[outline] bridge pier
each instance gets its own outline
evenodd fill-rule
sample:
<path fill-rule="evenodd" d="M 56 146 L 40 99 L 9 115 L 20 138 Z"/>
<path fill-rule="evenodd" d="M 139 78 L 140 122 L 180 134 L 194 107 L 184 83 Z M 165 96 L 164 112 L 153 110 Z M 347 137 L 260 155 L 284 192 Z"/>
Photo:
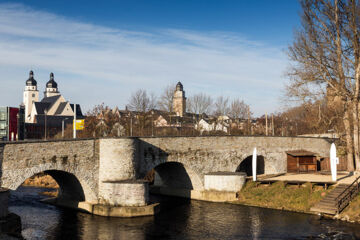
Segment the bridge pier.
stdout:
<path fill-rule="evenodd" d="M 0 188 L 0 218 L 4 218 L 5 217 L 9 214 L 8 209 L 8 202 L 9 194 L 9 190 L 4 188 Z"/>
<path fill-rule="evenodd" d="M 126 206 L 128 207 L 145 206 L 149 203 L 149 191 L 148 182 L 141 180 L 123 180 L 121 181 L 109 181 L 103 182 L 103 188 L 101 189 L 102 197 L 102 201 L 107 204 L 114 206 Z"/>
<path fill-rule="evenodd" d="M 58 198 L 45 200 L 45 202 L 55 205 L 84 211 L 96 215 L 110 217 L 134 217 L 155 215 L 159 210 L 159 203 L 149 204 L 149 191 L 148 182 L 141 180 L 122 180 L 120 181 L 105 181 L 102 183 L 101 196 L 98 203 L 82 202 L 76 202 L 69 200 Z"/>
<path fill-rule="evenodd" d="M 128 217 L 147 216 L 156 214 L 159 210 L 159 203 L 149 204 L 149 187 L 147 181 L 139 180 L 121 180 L 119 181 L 105 181 L 102 183 L 101 196 L 99 203 L 93 206 L 92 213 L 98 215 L 102 216 L 121 217 Z"/>

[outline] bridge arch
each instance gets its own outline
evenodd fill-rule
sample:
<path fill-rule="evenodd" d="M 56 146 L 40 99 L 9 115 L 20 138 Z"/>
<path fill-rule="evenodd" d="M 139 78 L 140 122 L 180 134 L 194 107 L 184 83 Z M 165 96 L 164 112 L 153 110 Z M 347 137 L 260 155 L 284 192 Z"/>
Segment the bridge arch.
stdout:
<path fill-rule="evenodd" d="M 85 201 L 89 202 L 93 202 L 97 200 L 96 194 L 92 190 L 87 182 L 83 178 L 78 176 L 72 172 L 64 170 L 54 169 L 37 169 L 31 168 L 21 172 L 16 171 L 16 179 L 8 181 L 3 182 L 2 186 L 10 189 L 15 190 L 21 185 L 25 182 L 25 180 L 38 174 L 43 173 L 50 175 L 57 183 L 59 186 L 59 193 L 58 198 L 61 199 L 74 201 L 78 202 Z"/>
<path fill-rule="evenodd" d="M 201 179 L 200 175 L 195 172 L 194 170 L 180 162 L 165 162 L 159 164 L 153 168 L 155 172 L 155 176 L 154 183 L 155 186 L 159 186 L 179 189 L 196 190 L 201 190 L 204 188 Z"/>
<path fill-rule="evenodd" d="M 236 172 L 244 172 L 248 175 L 246 176 L 252 176 L 252 159 L 253 155 L 251 155 L 247 157 L 237 166 Z M 265 159 L 263 155 L 257 155 L 257 175 L 266 173 L 265 172 Z"/>

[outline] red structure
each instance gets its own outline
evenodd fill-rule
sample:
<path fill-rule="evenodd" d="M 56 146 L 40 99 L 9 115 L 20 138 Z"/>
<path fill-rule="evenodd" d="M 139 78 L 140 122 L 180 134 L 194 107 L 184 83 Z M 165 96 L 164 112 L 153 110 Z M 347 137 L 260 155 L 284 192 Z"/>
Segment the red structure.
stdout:
<path fill-rule="evenodd" d="M 15 141 L 17 140 L 18 128 L 18 118 L 19 108 L 8 107 L 8 115 L 9 117 L 8 122 L 9 126 L 8 131 L 9 137 L 9 141 Z"/>
<path fill-rule="evenodd" d="M 18 120 L 19 108 L 9 107 L 0 107 L 0 140 L 11 141 L 15 141 L 17 140 L 18 128 Z"/>

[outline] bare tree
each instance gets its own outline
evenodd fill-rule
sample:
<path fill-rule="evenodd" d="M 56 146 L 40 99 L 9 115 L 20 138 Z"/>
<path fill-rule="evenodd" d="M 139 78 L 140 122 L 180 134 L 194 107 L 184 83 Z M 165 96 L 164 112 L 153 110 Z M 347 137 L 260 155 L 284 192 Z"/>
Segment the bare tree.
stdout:
<path fill-rule="evenodd" d="M 173 101 L 173 97 L 175 89 L 175 86 L 173 85 L 168 85 L 168 86 L 164 88 L 162 95 L 161 95 L 159 100 L 158 103 L 159 108 L 164 111 L 171 112 L 172 112 Z"/>
<path fill-rule="evenodd" d="M 214 106 L 214 110 L 213 114 L 216 116 L 228 115 L 230 110 L 229 105 L 229 98 L 227 97 L 219 96 L 216 100 Z"/>
<path fill-rule="evenodd" d="M 154 94 L 156 93 L 151 92 L 149 95 L 149 100 L 147 108 L 147 111 L 154 109 L 156 109 L 158 106 L 158 99 L 156 95 Z"/>
<path fill-rule="evenodd" d="M 188 110 L 186 111 L 198 114 L 206 113 L 206 114 L 210 113 L 213 101 L 211 97 L 203 93 L 201 93 L 192 96 L 188 98 L 187 105 Z"/>
<path fill-rule="evenodd" d="M 232 101 L 230 107 L 229 114 L 232 118 L 239 119 L 237 118 L 245 119 L 251 116 L 250 107 L 244 101 L 239 99 L 236 99 Z"/>
<path fill-rule="evenodd" d="M 156 108 L 157 104 L 157 99 L 155 95 L 156 94 L 151 93 L 149 96 L 146 91 L 147 90 L 140 89 L 138 90 L 132 94 L 129 100 L 128 106 L 129 110 L 141 112 L 146 112 L 152 109 Z"/>
<path fill-rule="evenodd" d="M 360 38 L 359 36 L 360 24 L 359 20 L 360 10 L 359 2 L 355 0 L 302 0 L 301 5 L 303 10 L 301 30 L 297 32 L 294 43 L 290 46 L 288 51 L 290 58 L 294 63 L 289 72 L 291 82 L 288 88 L 290 93 L 295 97 L 304 96 L 315 96 L 313 89 L 321 90 L 329 92 L 340 102 L 343 107 L 343 123 L 345 128 L 345 132 L 348 158 L 348 170 L 354 169 L 353 160 L 353 154 L 355 155 L 356 169 L 360 171 L 359 129 L 360 54 Z"/>

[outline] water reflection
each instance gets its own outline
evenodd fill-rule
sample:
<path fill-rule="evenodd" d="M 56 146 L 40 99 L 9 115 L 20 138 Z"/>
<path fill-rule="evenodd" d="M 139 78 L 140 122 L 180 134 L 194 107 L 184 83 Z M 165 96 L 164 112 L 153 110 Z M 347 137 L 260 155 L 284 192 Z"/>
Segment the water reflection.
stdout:
<path fill-rule="evenodd" d="M 261 234 L 261 224 L 260 217 L 258 213 L 257 209 L 253 208 L 249 208 L 250 220 L 251 222 L 250 227 L 251 225 L 250 230 L 252 237 L 252 239 L 258 239 Z"/>
<path fill-rule="evenodd" d="M 54 207 L 38 201 L 43 197 L 37 194 L 43 189 L 24 187 L 12 193 L 10 201 L 10 210 L 21 216 L 23 224 L 23 234 L 26 239 L 82 239 L 86 240 L 97 239 L 105 240 L 120 239 L 204 239 L 208 240 L 213 239 L 356 239 L 360 238 L 360 231 L 359 226 L 338 221 L 324 220 L 319 221 L 316 217 L 310 215 L 235 205 L 194 201 L 177 198 L 171 198 L 152 196 L 152 201 L 161 201 L 161 209 L 159 214 L 151 217 L 129 218 L 106 218 Z"/>

